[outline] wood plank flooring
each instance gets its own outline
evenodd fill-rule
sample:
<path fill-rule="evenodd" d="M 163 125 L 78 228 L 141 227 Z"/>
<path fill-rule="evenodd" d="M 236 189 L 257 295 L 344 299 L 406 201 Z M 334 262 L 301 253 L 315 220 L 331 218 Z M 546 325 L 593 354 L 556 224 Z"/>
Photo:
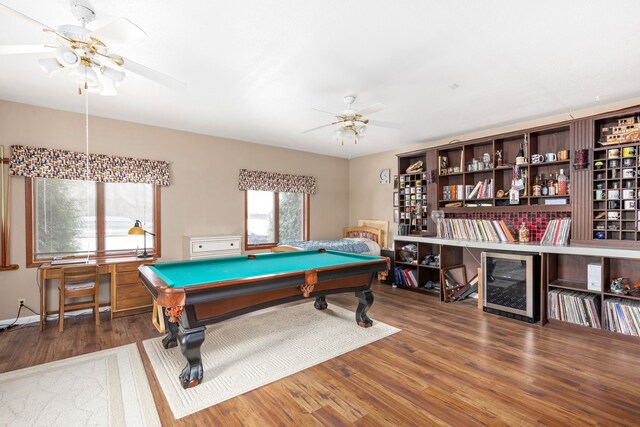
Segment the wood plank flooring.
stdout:
<path fill-rule="evenodd" d="M 58 333 L 56 322 L 50 322 L 42 335 L 35 326 L 0 334 L 0 373 L 135 342 L 141 354 L 161 420 L 165 426 L 269 426 L 273 425 L 336 426 L 344 425 L 367 426 L 381 425 L 400 426 L 448 425 L 455 426 L 488 425 L 526 426 L 531 425 L 640 425 L 640 407 L 637 403 L 640 390 L 640 340 L 624 340 L 555 325 L 539 327 L 479 312 L 472 303 L 441 304 L 433 297 L 375 284 L 375 302 L 369 313 L 371 317 L 402 329 L 399 333 L 266 386 L 179 420 L 174 419 L 155 377 L 142 345 L 142 340 L 158 336 L 150 321 L 150 313 L 110 321 L 105 313 L 101 326 L 96 327 L 90 315 L 67 320 L 64 333 Z M 328 302 L 353 310 L 357 304 L 353 295 L 328 296 Z"/>

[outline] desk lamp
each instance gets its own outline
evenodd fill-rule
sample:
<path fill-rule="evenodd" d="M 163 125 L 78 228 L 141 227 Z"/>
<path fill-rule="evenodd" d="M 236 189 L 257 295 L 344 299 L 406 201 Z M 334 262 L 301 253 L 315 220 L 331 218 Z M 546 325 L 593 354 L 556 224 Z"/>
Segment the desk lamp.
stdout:
<path fill-rule="evenodd" d="M 142 228 L 140 220 L 135 220 L 135 224 L 128 232 L 129 235 L 144 235 L 144 248 L 142 254 L 137 255 L 138 258 L 147 258 L 152 256 L 147 253 L 146 248 L 146 235 L 149 234 L 155 237 L 155 234 L 147 231 Z"/>

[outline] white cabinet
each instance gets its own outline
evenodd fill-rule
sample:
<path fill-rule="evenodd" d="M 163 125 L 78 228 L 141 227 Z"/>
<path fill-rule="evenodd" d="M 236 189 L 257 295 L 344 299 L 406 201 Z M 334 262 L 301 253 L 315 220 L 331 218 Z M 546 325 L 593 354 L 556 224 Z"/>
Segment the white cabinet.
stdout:
<path fill-rule="evenodd" d="M 213 258 L 229 256 L 236 256 L 241 255 L 241 240 L 240 236 L 219 236 L 183 236 L 183 257 L 190 260 L 197 259 Z"/>

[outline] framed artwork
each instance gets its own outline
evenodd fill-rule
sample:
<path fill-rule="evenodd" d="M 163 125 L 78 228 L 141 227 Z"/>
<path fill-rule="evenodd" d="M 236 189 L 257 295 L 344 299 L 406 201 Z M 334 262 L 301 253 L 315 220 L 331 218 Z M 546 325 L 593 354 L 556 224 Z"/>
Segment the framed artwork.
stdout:
<path fill-rule="evenodd" d="M 397 209 L 394 209 L 394 223 L 398 223 L 399 221 L 399 209 L 395 208 Z"/>
<path fill-rule="evenodd" d="M 398 192 L 394 192 L 393 195 L 393 205 L 394 207 L 398 207 L 399 205 L 399 194 Z"/>

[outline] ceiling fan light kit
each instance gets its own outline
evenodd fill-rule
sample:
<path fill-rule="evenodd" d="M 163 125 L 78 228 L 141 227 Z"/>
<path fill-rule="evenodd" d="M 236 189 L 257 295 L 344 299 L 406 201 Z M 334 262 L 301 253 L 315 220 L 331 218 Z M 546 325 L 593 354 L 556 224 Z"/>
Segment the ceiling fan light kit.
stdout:
<path fill-rule="evenodd" d="M 327 127 L 337 124 L 341 125 L 333 132 L 333 139 L 344 145 L 345 141 L 349 143 L 353 142 L 357 144 L 359 139 L 363 139 L 367 131 L 367 127 L 369 120 L 362 117 L 367 114 L 372 114 L 384 109 L 384 105 L 379 103 L 370 106 L 357 112 L 350 107 L 356 100 L 356 95 L 348 95 L 342 99 L 348 107 L 339 114 L 327 113 L 334 115 L 337 120 L 331 123 L 304 131 L 306 133 Z M 371 122 L 371 125 L 383 127 L 398 128 L 398 124 L 386 122 Z M 328 113 L 326 111 L 314 109 L 317 111 Z"/>
<path fill-rule="evenodd" d="M 1 3 L 0 11 L 6 11 L 23 20 L 42 29 L 46 33 L 55 36 L 59 46 L 44 46 L 44 48 L 54 48 L 53 57 L 39 59 L 38 63 L 45 73 L 50 77 L 63 69 L 68 69 L 68 79 L 78 84 L 78 93 L 81 94 L 83 89 L 90 92 L 108 96 L 117 94 L 116 88 L 123 82 L 125 75 L 123 71 L 107 66 L 107 64 L 122 68 L 165 86 L 179 90 L 185 89 L 185 84 L 150 68 L 132 62 L 112 53 L 103 41 L 119 43 L 140 39 L 147 34 L 126 18 L 117 18 L 94 30 L 88 29 L 87 24 L 93 22 L 96 17 L 93 7 L 85 0 L 71 0 L 69 3 L 72 14 L 78 19 L 81 25 L 62 25 L 54 29 L 31 18 Z M 0 55 L 34 53 L 34 45 L 24 45 L 22 46 L 0 46 Z"/>

